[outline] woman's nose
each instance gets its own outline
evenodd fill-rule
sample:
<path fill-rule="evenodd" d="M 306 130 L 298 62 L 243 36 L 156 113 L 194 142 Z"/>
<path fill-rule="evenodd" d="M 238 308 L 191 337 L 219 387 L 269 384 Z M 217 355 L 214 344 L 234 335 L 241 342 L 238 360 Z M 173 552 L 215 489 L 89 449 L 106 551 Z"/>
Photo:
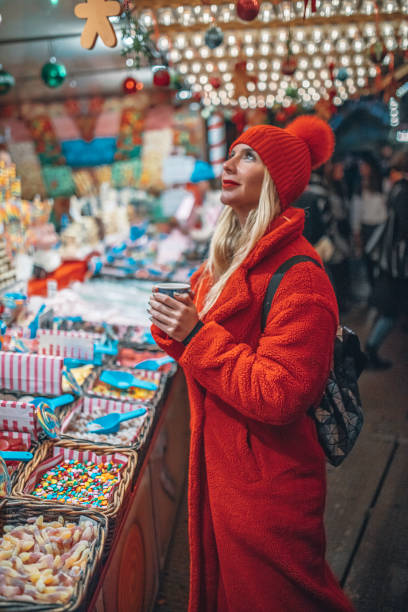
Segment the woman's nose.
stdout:
<path fill-rule="evenodd" d="M 223 165 L 223 169 L 226 171 L 232 171 L 232 170 L 234 166 L 233 157 L 229 158 L 227 158 Z"/>

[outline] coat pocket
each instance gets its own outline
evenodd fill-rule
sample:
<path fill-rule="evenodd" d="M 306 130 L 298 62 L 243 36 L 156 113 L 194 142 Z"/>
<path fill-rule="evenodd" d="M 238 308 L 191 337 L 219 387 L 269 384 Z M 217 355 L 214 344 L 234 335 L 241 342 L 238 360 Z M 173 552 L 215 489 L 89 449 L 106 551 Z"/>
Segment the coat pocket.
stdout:
<path fill-rule="evenodd" d="M 238 423 L 237 440 L 237 450 L 240 468 L 240 472 L 237 476 L 248 482 L 254 482 L 262 479 L 262 472 L 258 463 L 254 446 L 256 446 L 256 439 L 248 424 L 249 423 Z"/>

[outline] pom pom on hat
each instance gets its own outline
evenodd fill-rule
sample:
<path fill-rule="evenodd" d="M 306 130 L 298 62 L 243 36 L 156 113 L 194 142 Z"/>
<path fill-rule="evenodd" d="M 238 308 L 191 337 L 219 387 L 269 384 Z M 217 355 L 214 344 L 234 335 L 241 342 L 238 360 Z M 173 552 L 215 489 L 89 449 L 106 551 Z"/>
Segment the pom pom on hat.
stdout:
<path fill-rule="evenodd" d="M 328 124 L 318 117 L 305 115 L 299 117 L 289 124 L 285 129 L 292 134 L 304 141 L 307 145 L 310 152 L 311 160 L 311 168 L 314 169 L 325 163 L 331 156 L 334 150 L 335 142 L 334 133 Z"/>
<path fill-rule="evenodd" d="M 279 197 L 282 211 L 295 201 L 303 192 L 309 182 L 311 170 L 318 167 L 330 158 L 334 148 L 335 141 L 333 132 L 329 125 L 322 120 L 314 116 L 300 116 L 284 129 L 269 125 L 260 125 L 254 126 L 243 132 L 231 145 L 230 150 L 239 144 L 247 144 L 257 152 L 275 184 Z"/>

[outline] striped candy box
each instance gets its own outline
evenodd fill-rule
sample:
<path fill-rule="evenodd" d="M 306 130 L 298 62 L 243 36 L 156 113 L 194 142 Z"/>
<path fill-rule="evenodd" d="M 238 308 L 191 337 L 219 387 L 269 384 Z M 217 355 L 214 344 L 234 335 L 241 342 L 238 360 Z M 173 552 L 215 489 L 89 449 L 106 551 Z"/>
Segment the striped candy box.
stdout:
<path fill-rule="evenodd" d="M 16 353 L 0 351 L 0 387 L 6 390 L 48 395 L 59 395 L 62 391 L 62 381 L 63 359 L 62 357 L 24 353 Z"/>
<path fill-rule="evenodd" d="M 54 330 L 39 329 L 37 333 L 39 344 L 38 354 L 43 354 L 59 356 L 66 358 L 73 358 L 87 360 L 92 360 L 94 357 L 94 344 L 101 339 L 101 335 L 92 333 L 77 331 Z"/>
<path fill-rule="evenodd" d="M 35 416 L 35 406 L 30 403 L 16 401 L 0 400 L 0 431 L 6 433 L 13 439 L 20 439 L 21 441 L 28 442 L 31 436 L 37 440 L 37 424 Z M 28 439 L 24 436 L 28 435 Z"/>

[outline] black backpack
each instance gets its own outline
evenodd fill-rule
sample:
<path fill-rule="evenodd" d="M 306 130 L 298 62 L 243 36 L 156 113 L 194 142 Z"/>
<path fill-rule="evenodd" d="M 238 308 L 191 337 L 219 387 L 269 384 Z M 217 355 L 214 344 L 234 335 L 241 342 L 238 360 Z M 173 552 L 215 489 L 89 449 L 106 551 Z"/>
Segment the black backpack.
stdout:
<path fill-rule="evenodd" d="M 339 325 L 335 341 L 333 363 L 320 404 L 310 408 L 309 412 L 316 424 L 318 437 L 329 462 L 334 466 L 338 466 L 350 452 L 361 430 L 363 423 L 363 415 L 358 385 L 358 378 L 366 364 L 366 357 L 361 350 L 357 334 L 345 326 Z M 277 289 L 286 271 L 299 262 L 311 261 L 320 268 L 320 263 L 311 257 L 303 255 L 298 255 L 290 258 L 279 267 L 270 280 L 264 300 L 262 309 L 261 330 L 265 329 L 267 318 Z"/>

